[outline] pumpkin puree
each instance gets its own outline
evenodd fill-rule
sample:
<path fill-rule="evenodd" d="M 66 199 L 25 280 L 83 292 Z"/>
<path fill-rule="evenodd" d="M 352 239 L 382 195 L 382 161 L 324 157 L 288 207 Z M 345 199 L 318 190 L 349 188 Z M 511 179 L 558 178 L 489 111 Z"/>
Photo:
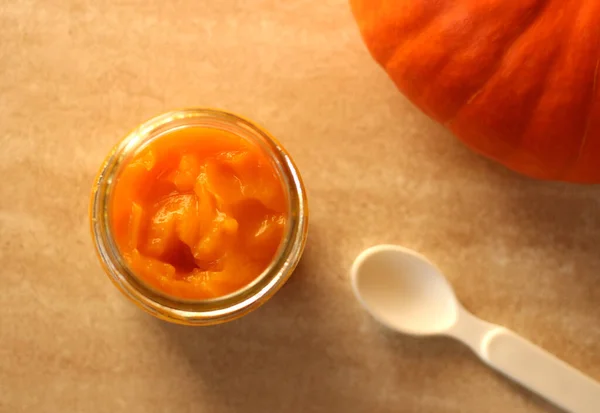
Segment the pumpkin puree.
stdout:
<path fill-rule="evenodd" d="M 112 202 L 111 224 L 116 243 L 132 272 L 152 286 L 168 295 L 188 299 L 205 299 L 226 295 L 248 284 L 264 271 L 272 260 L 282 240 L 287 218 L 287 202 L 282 182 L 267 155 L 256 145 L 231 133 L 203 127 L 186 127 L 165 133 L 144 146 L 123 169 L 115 184 Z"/>

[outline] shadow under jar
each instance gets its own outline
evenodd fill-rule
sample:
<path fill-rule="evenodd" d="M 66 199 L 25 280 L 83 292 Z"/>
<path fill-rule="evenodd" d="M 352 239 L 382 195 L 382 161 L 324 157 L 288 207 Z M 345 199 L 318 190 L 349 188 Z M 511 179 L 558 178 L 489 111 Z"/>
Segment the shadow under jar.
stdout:
<path fill-rule="evenodd" d="M 116 287 L 139 307 L 156 317 L 171 322 L 188 325 L 207 325 L 218 324 L 239 318 L 263 304 L 286 282 L 299 262 L 306 242 L 308 225 L 308 210 L 306 194 L 300 175 L 289 154 L 269 133 L 248 120 L 227 112 L 209 109 L 184 109 L 163 114 L 146 122 L 133 131 L 114 147 L 102 166 L 93 186 L 90 215 L 92 233 L 98 255 L 106 272 Z M 115 188 L 123 171 L 139 153 L 158 139 L 168 139 L 174 131 L 181 131 L 187 128 L 200 128 L 238 137 L 253 145 L 264 154 L 281 182 L 287 208 L 281 242 L 266 268 L 246 285 L 226 295 L 210 298 L 183 298 L 165 292 L 140 277 L 128 262 L 116 241 L 113 223 Z"/>

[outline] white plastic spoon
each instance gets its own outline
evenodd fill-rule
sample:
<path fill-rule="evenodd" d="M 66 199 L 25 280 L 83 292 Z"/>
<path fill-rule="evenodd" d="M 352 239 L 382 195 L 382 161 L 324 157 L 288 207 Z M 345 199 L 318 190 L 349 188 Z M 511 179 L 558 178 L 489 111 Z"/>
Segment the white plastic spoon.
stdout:
<path fill-rule="evenodd" d="M 423 256 L 409 249 L 392 245 L 379 245 L 366 250 L 357 257 L 351 269 L 352 286 L 355 294 L 362 305 L 375 319 L 392 329 L 412 335 L 445 335 L 453 337 L 465 343 L 488 365 L 571 413 L 600 413 L 600 384 L 569 365 L 506 328 L 483 321 L 464 309 L 458 301 L 451 286 L 439 269 Z"/>

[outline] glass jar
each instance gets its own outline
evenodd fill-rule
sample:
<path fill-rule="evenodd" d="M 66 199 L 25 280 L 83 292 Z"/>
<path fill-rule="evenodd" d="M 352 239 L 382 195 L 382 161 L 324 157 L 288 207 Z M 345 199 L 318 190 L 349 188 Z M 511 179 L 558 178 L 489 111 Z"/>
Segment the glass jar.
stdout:
<path fill-rule="evenodd" d="M 163 114 L 146 122 L 133 131 L 114 147 L 102 166 L 93 186 L 90 215 L 92 233 L 98 255 L 108 276 L 121 292 L 142 309 L 163 320 L 186 325 L 205 325 L 218 324 L 241 317 L 263 304 L 287 281 L 300 259 L 306 242 L 308 225 L 308 207 L 305 189 L 298 171 L 291 158 L 284 148 L 266 131 L 248 120 L 224 111 L 208 109 L 184 109 Z M 154 139 L 174 129 L 185 127 L 202 127 L 223 130 L 248 140 L 262 148 L 271 160 L 285 188 L 288 206 L 288 218 L 282 242 L 272 262 L 254 281 L 243 288 L 226 296 L 203 300 L 187 300 L 165 295 L 146 284 L 129 269 L 116 244 L 111 233 L 111 198 L 114 185 L 121 170 L 138 150 Z"/>

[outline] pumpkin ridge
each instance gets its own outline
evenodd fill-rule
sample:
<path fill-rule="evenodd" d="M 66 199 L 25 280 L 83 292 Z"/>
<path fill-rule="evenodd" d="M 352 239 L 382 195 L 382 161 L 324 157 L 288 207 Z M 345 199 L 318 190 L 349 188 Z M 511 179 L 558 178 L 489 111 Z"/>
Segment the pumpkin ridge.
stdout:
<path fill-rule="evenodd" d="M 569 24 L 563 28 L 569 34 L 565 36 L 565 41 L 559 43 L 556 48 L 552 59 L 546 66 L 543 75 L 540 79 L 541 86 L 540 90 L 542 93 L 536 99 L 535 104 L 532 104 L 528 114 L 529 122 L 524 126 L 521 134 L 514 145 L 515 150 L 502 161 L 511 168 L 517 169 L 517 166 L 523 162 L 522 155 L 518 149 L 525 147 L 524 139 L 535 135 L 530 133 L 530 129 L 537 119 L 536 113 L 540 110 L 540 106 L 549 90 L 548 86 L 549 76 L 556 70 L 556 66 L 562 61 L 569 47 L 569 41 L 573 36 L 573 32 L 575 24 L 575 19 L 571 19 Z M 551 168 L 544 162 L 545 156 L 530 151 L 529 156 L 537 159 L 543 167 L 544 173 L 546 179 L 559 180 L 566 176 L 575 163 L 571 162 L 567 162 L 562 168 Z M 590 102 L 587 107 L 591 115 L 591 106 L 594 100 L 592 92 Z"/>
<path fill-rule="evenodd" d="M 506 57 L 520 38 L 529 30 L 533 27 L 534 24 L 546 10 L 551 1 L 543 1 L 538 3 L 531 15 L 525 24 L 523 24 L 520 31 L 516 32 L 512 39 L 507 43 L 501 54 L 502 58 L 498 60 L 497 64 L 493 70 L 491 70 L 490 75 L 482 82 L 480 87 L 467 99 L 463 105 L 459 107 L 451 118 L 442 125 L 449 128 L 458 116 L 461 111 L 467 106 L 483 91 L 486 86 L 501 69 Z"/>
<path fill-rule="evenodd" d="M 541 95 L 537 97 L 535 104 L 531 107 L 529 119 L 529 123 L 524 126 L 523 131 L 516 144 L 516 148 L 524 146 L 523 139 L 527 136 L 532 136 L 530 132 L 530 128 L 537 118 L 535 114 L 540 109 L 540 105 L 544 100 L 545 95 L 548 93 L 548 86 L 549 76 L 555 71 L 557 66 L 563 59 L 569 48 L 569 41 L 574 35 L 575 22 L 577 14 L 571 19 L 565 19 L 569 22 L 565 25 L 564 30 L 567 34 L 565 36 L 565 40 L 559 43 L 556 48 L 554 56 L 551 61 L 547 64 L 541 81 L 542 85 L 541 91 Z M 571 162 L 566 162 L 562 168 L 554 170 L 552 178 L 557 180 L 566 175 L 575 163 Z M 591 106 L 594 101 L 594 92 L 592 92 L 590 100 L 586 107 L 588 110 L 588 119 L 591 112 Z M 515 155 L 507 157 L 509 163 L 513 161 Z M 547 166 L 543 168 L 550 170 Z M 532 152 L 531 156 L 536 156 Z"/>
<path fill-rule="evenodd" d="M 401 32 L 402 40 L 394 43 L 384 48 L 377 47 L 377 43 L 372 41 L 381 30 L 381 22 L 376 19 L 372 18 L 371 14 L 375 15 L 386 11 L 389 12 L 380 1 L 377 5 L 375 11 L 371 10 L 367 14 L 365 5 L 369 3 L 369 0 L 350 0 L 351 11 L 355 19 L 358 23 L 360 34 L 367 46 L 369 52 L 376 62 L 385 68 L 388 63 L 394 56 L 399 48 L 409 41 L 412 34 L 423 30 L 434 23 L 450 6 L 451 1 L 444 0 L 436 1 L 436 3 L 443 3 L 433 12 L 424 13 L 425 18 L 414 18 L 407 19 L 402 14 L 398 16 L 393 12 L 395 18 L 401 17 L 404 21 L 408 20 L 412 23 L 401 25 L 394 25 L 386 21 L 384 32 L 394 36 Z M 360 18 L 364 14 L 367 18 Z"/>
<path fill-rule="evenodd" d="M 502 142 L 503 151 L 492 154 L 485 150 L 478 148 L 476 144 L 471 144 L 470 139 L 460 139 L 466 144 L 476 148 L 480 153 L 484 153 L 486 157 L 494 159 L 502 163 L 512 169 L 517 169 L 517 165 L 522 164 L 522 153 L 518 150 L 521 147 L 527 131 L 533 120 L 531 115 L 538 109 L 545 94 L 547 81 L 552 71 L 562 54 L 565 43 L 558 44 L 553 48 L 548 60 L 545 64 L 543 73 L 539 73 L 534 89 L 533 87 L 528 95 L 530 100 L 527 107 L 522 110 L 523 118 L 529 120 L 525 123 L 521 124 L 519 129 L 515 130 L 513 134 L 500 136 L 496 138 L 498 142 Z M 528 153 L 529 159 L 535 159 L 537 163 L 544 160 L 534 153 Z M 494 89 L 510 87 L 505 81 L 497 85 L 493 85 Z M 462 135 L 456 131 L 454 123 L 450 130 L 457 136 Z M 537 37 L 537 32 L 532 32 L 531 37 Z M 482 130 L 482 125 L 478 125 L 480 134 Z M 459 112 L 455 119 L 460 117 L 461 112 Z M 523 34 L 518 39 L 524 39 Z M 488 126 L 483 126 L 484 131 Z M 491 83 L 488 81 L 487 86 Z"/>
<path fill-rule="evenodd" d="M 392 61 L 401 48 L 413 39 L 411 36 L 413 33 L 423 31 L 429 27 L 437 22 L 442 14 L 452 7 L 443 7 L 438 9 L 436 13 L 432 13 L 428 19 L 422 19 L 425 21 L 421 24 L 416 25 L 409 30 L 403 31 L 403 40 L 399 42 L 394 44 L 391 53 L 386 53 L 386 56 L 382 56 L 376 59 L 383 68 L 386 69 L 391 60 Z"/>
<path fill-rule="evenodd" d="M 594 104 L 595 98 L 596 93 L 598 85 L 598 78 L 600 66 L 600 56 L 599 56 L 596 63 L 592 87 L 592 92 L 590 101 L 588 105 L 588 112 L 586 120 L 586 126 L 581 141 L 578 153 L 578 155 L 575 159 L 569 166 L 568 170 L 572 169 L 579 161 L 583 155 L 586 142 L 588 138 L 590 126 L 592 121 L 592 117 L 593 113 L 592 108 Z"/>

